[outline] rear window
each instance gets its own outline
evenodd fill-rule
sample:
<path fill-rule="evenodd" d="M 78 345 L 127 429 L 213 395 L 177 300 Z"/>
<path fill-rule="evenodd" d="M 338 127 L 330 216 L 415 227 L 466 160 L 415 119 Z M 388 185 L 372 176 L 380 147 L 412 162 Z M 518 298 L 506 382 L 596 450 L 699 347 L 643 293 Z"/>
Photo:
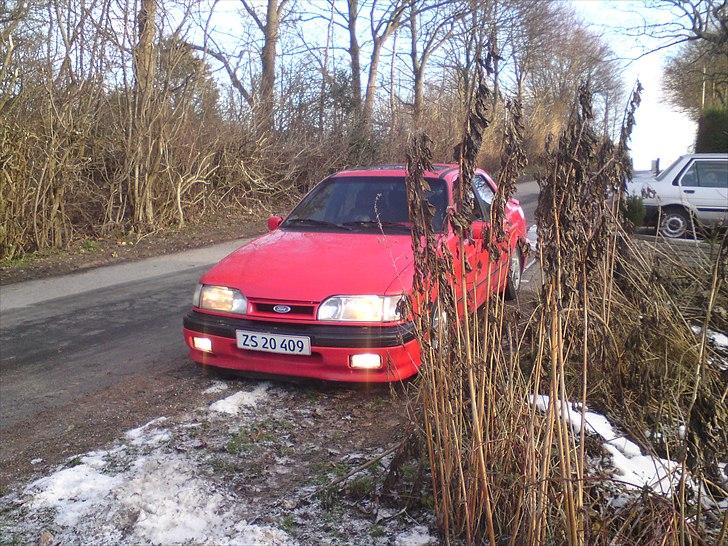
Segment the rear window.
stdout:
<path fill-rule="evenodd" d="M 409 231 L 411 227 L 404 177 L 343 177 L 327 179 L 318 185 L 291 213 L 281 227 L 300 230 L 315 229 L 345 229 L 351 231 L 373 231 L 396 232 Z M 428 202 L 435 208 L 432 225 L 433 231 L 443 232 L 445 215 L 448 203 L 447 184 L 441 179 L 427 178 L 431 188 L 427 196 Z"/>

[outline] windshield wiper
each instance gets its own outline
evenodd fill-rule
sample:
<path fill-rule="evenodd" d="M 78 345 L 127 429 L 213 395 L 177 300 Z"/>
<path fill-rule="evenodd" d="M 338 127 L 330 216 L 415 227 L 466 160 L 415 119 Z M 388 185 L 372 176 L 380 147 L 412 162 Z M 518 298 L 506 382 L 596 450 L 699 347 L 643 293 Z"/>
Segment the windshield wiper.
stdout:
<path fill-rule="evenodd" d="M 344 222 L 343 225 L 345 226 L 376 227 L 394 227 L 403 228 L 408 230 L 412 228 L 412 224 L 407 222 L 379 221 L 375 220 L 366 220 L 362 221 L 352 221 Z"/>
<path fill-rule="evenodd" d="M 290 225 L 307 226 L 311 226 L 332 227 L 336 228 L 350 231 L 352 229 L 345 225 L 327 221 L 309 218 L 290 218 L 286 220 L 286 224 Z"/>

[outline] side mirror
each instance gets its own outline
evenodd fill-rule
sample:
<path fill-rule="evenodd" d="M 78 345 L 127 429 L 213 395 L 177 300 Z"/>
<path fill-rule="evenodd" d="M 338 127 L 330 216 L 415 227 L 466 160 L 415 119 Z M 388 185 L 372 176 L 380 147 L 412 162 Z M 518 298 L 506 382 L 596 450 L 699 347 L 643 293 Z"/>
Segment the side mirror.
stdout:
<path fill-rule="evenodd" d="M 471 229 L 472 233 L 472 238 L 475 240 L 482 240 L 484 237 L 484 233 L 486 229 L 486 222 L 481 220 L 477 220 L 472 223 Z"/>
<path fill-rule="evenodd" d="M 267 221 L 267 226 L 269 230 L 269 231 L 273 231 L 277 229 L 281 224 L 283 222 L 283 218 L 281 216 L 277 215 L 272 215 Z"/>

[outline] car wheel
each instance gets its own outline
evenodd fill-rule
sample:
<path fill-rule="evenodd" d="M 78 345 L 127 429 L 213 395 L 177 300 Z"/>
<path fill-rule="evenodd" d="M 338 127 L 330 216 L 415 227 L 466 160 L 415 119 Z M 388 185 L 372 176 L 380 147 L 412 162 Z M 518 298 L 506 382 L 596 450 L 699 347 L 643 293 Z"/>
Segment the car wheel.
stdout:
<path fill-rule="evenodd" d="M 515 299 L 521 284 L 522 269 L 522 260 L 521 253 L 516 247 L 509 257 L 509 268 L 506 286 L 504 293 L 506 299 L 511 300 Z"/>
<path fill-rule="evenodd" d="M 680 238 L 692 231 L 691 226 L 691 220 L 687 212 L 683 209 L 676 209 L 667 209 L 662 212 L 660 224 L 660 234 L 667 238 Z"/>

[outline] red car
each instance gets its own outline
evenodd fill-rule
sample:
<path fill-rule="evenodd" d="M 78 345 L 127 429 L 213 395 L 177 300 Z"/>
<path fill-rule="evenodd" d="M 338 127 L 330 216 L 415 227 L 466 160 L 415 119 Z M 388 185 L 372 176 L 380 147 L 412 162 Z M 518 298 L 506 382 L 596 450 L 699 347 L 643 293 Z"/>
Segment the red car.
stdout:
<path fill-rule="evenodd" d="M 193 308 L 184 319 L 184 335 L 192 360 L 204 365 L 252 372 L 345 381 L 381 382 L 402 380 L 416 374 L 420 365 L 420 352 L 412 317 L 405 314 L 403 299 L 413 294 L 413 253 L 405 185 L 406 169 L 402 166 L 384 166 L 343 171 L 326 178 L 311 190 L 285 220 L 276 215 L 267 220 L 270 232 L 242 246 L 203 275 L 194 295 Z M 525 239 L 526 225 L 522 209 L 517 200 L 510 200 L 506 207 L 507 242 L 502 259 L 492 265 L 482 237 L 496 185 L 484 171 L 477 170 L 470 188 L 474 193 L 478 218 L 472 225 L 472 236 L 466 243 L 466 255 L 473 266 L 466 275 L 468 301 L 480 306 L 491 294 L 504 291 L 513 296 L 518 288 L 523 267 L 520 241 Z M 446 209 L 453 204 L 453 186 L 460 172 L 454 165 L 437 165 L 425 175 L 431 187 L 427 200 L 434 206 L 433 229 L 440 234 L 440 242 L 454 252 L 458 242 L 450 225 L 445 225 Z"/>

